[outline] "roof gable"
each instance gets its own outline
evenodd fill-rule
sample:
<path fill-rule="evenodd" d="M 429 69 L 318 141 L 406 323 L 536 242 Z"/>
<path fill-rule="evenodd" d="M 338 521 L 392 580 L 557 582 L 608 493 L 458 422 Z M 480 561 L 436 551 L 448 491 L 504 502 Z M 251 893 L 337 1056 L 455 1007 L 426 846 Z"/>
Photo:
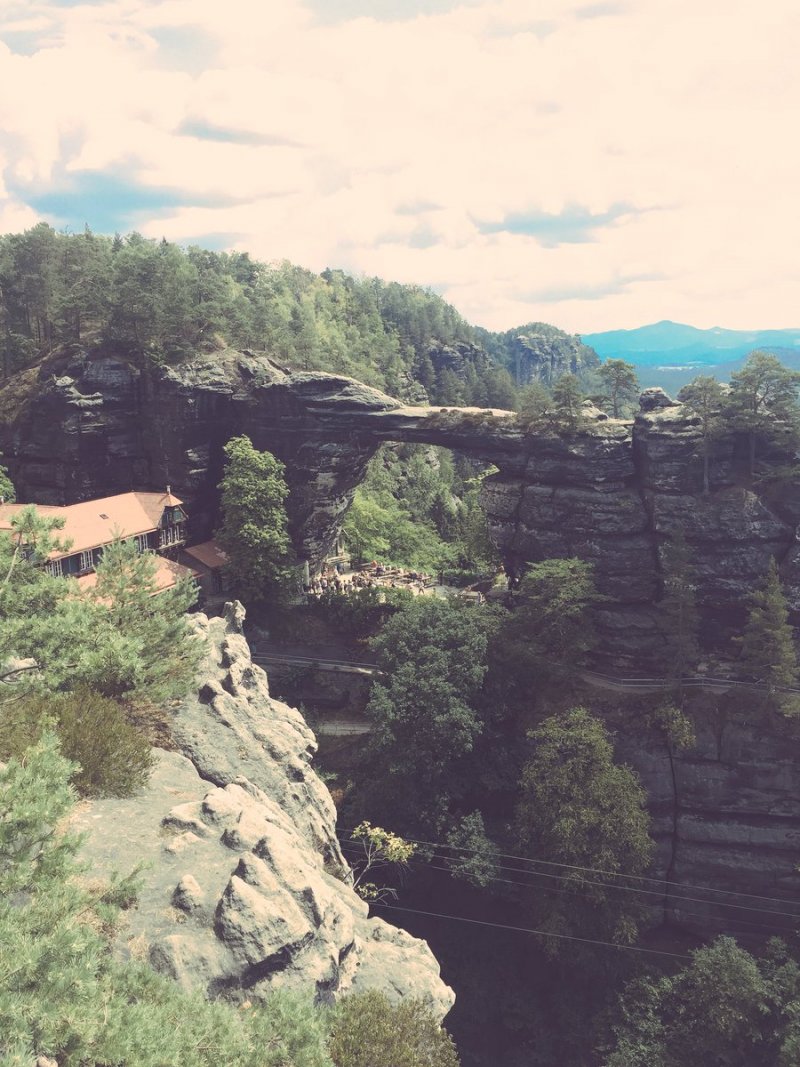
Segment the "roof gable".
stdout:
<path fill-rule="evenodd" d="M 58 551 L 51 554 L 50 558 L 59 558 L 110 543 L 117 537 L 129 537 L 158 530 L 165 507 L 181 506 L 182 501 L 168 493 L 130 492 L 64 506 L 44 506 L 34 505 L 43 517 L 65 519 L 65 524 L 58 537 L 72 543 L 66 552 Z M 0 530 L 10 530 L 12 517 L 28 505 L 10 504 L 0 506 Z"/>

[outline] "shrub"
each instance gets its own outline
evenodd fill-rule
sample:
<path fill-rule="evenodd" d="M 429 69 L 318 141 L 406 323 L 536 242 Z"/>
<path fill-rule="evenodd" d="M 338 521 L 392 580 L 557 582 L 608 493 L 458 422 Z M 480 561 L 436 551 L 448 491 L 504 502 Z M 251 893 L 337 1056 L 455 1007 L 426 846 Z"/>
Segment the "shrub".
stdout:
<path fill-rule="evenodd" d="M 333 1010 L 333 1021 L 328 1050 L 336 1067 L 459 1067 L 459 1060 L 452 1038 L 439 1025 L 434 1015 L 420 1000 L 407 999 L 393 1006 L 384 993 L 371 991 L 344 998 Z"/>
<path fill-rule="evenodd" d="M 79 766 L 72 779 L 75 787 L 82 796 L 130 796 L 142 789 L 147 782 L 153 763 L 152 751 L 148 742 L 127 720 L 124 709 L 115 701 L 85 687 L 72 692 L 53 695 L 37 694 L 4 705 L 0 721 L 0 757 L 21 756 L 29 746 L 37 742 L 48 727 L 54 729 L 65 757 Z"/>

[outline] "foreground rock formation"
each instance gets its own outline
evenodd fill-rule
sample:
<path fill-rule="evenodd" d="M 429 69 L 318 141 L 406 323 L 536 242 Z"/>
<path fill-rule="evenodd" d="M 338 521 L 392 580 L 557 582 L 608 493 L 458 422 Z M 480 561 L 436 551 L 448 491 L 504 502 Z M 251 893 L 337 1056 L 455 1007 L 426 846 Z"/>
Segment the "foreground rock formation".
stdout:
<path fill-rule="evenodd" d="M 700 429 L 696 418 L 657 389 L 645 391 L 640 412 L 632 422 L 593 417 L 584 431 L 563 436 L 523 431 L 508 412 L 411 407 L 350 379 L 318 373 L 289 373 L 267 358 L 226 350 L 168 367 L 138 367 L 108 352 L 62 354 L 8 386 L 0 401 L 7 419 L 0 427 L 0 446 L 22 499 L 52 503 L 169 484 L 187 501 L 196 535 L 206 536 L 213 525 L 224 443 L 234 434 L 247 433 L 258 448 L 271 450 L 287 465 L 291 530 L 300 556 L 313 564 L 328 554 L 368 461 L 383 440 L 440 444 L 475 456 L 499 468 L 485 483 L 483 498 L 492 536 L 512 574 L 528 561 L 576 555 L 592 561 L 604 603 L 599 615 L 603 659 L 624 668 L 656 662 L 662 643 L 658 603 L 663 591 L 664 548 L 682 528 L 696 569 L 705 640 L 709 647 L 723 647 L 742 622 L 747 594 L 764 578 L 770 557 L 776 557 L 794 607 L 800 610 L 797 525 L 800 520 L 800 484 L 763 478 L 755 485 L 747 472 L 747 442 L 732 434 L 714 441 L 710 495 L 703 496 Z M 791 457 L 777 453 L 764 457 L 777 473 Z"/>
<path fill-rule="evenodd" d="M 121 951 L 143 956 L 186 988 L 200 988 L 210 996 L 264 997 L 272 987 L 297 988 L 328 1000 L 351 991 L 379 988 L 392 997 L 420 997 L 442 1018 L 455 998 L 440 978 L 438 964 L 425 943 L 377 918 L 369 918 L 367 905 L 354 893 L 335 833 L 335 810 L 329 794 L 310 766 L 316 740 L 298 712 L 270 698 L 265 673 L 251 662 L 248 646 L 241 632 L 242 611 L 230 606 L 225 619 L 198 617 L 197 630 L 208 639 L 210 654 L 201 671 L 203 682 L 198 692 L 173 709 L 172 731 L 179 751 L 162 751 L 146 792 L 135 798 L 99 800 L 82 805 L 75 822 L 88 835 L 82 852 L 96 878 L 143 863 L 141 894 L 118 943 Z"/>

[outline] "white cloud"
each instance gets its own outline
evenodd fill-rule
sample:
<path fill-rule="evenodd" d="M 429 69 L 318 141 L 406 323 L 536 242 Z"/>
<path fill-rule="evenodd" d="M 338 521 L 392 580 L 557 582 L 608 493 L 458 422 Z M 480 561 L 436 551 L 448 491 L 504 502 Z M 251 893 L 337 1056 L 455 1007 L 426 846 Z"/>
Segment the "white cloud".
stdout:
<path fill-rule="evenodd" d="M 182 192 L 186 202 L 139 228 L 180 241 L 204 234 L 240 234 L 237 246 L 269 259 L 286 257 L 317 270 L 328 265 L 439 287 L 470 320 L 499 329 L 536 318 L 581 331 L 632 325 L 665 317 L 734 327 L 796 324 L 800 215 L 794 207 L 798 156 L 792 122 L 800 87 L 794 47 L 800 20 L 794 0 L 776 0 L 755 12 L 745 0 L 639 0 L 629 7 L 541 0 L 532 19 L 529 0 L 491 0 L 391 22 L 364 18 L 322 26 L 300 0 L 115 0 L 67 8 L 38 3 L 12 11 L 0 33 L 43 33 L 44 47 L 30 57 L 0 49 L 0 123 L 8 184 L 22 203 L 27 182 L 38 191 L 69 173 L 125 167 L 131 180 Z M 633 211 L 591 231 L 582 243 L 559 243 L 556 230 L 546 240 L 507 232 L 480 233 L 480 225 L 526 215 L 555 216 L 578 208 L 595 218 L 627 204 Z M 17 208 L 0 219 L 5 229 L 25 224 Z M 197 71 L 199 41 L 208 52 L 204 70 Z"/>

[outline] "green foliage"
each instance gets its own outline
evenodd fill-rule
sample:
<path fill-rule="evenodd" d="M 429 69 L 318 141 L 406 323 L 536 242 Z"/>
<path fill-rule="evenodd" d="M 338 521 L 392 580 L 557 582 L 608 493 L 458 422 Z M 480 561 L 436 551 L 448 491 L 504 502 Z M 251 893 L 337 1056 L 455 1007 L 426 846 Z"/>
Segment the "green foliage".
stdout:
<path fill-rule="evenodd" d="M 529 667 L 544 676 L 561 673 L 567 669 L 571 672 L 585 663 L 586 654 L 594 645 L 595 637 L 590 610 L 599 599 L 594 583 L 592 565 L 578 558 L 546 560 L 531 566 L 522 581 L 513 611 L 503 628 L 504 639 L 513 648 L 515 657 L 521 667 L 528 661 Z"/>
<path fill-rule="evenodd" d="M 481 727 L 474 705 L 485 675 L 489 634 L 496 625 L 493 614 L 483 609 L 420 596 L 391 618 L 373 644 L 385 681 L 374 684 L 367 710 L 375 725 L 369 748 L 376 803 L 380 810 L 403 812 L 404 825 L 417 830 L 427 818 L 439 823 L 444 819 L 449 798 L 458 794 L 465 786 L 458 773 L 459 763 L 472 749 Z"/>
<path fill-rule="evenodd" d="M 781 687 L 795 687 L 798 680 L 798 664 L 786 598 L 782 590 L 775 559 L 771 559 L 766 580 L 762 589 L 754 591 L 751 595 L 751 606 L 741 639 L 740 667 L 744 675 L 766 686 L 771 696 Z"/>
<path fill-rule="evenodd" d="M 455 462 L 445 450 L 422 446 L 383 447 L 370 463 L 365 480 L 357 490 L 344 524 L 344 532 L 347 543 L 356 560 L 377 560 L 428 571 L 464 570 L 468 580 L 496 567 L 497 556 L 488 535 L 485 514 L 479 504 L 480 487 L 489 470 L 478 473 L 465 467 L 464 461 Z"/>
<path fill-rule="evenodd" d="M 64 756 L 77 767 L 71 782 L 82 796 L 130 796 L 146 785 L 153 763 L 153 755 L 149 742 L 128 720 L 124 709 L 115 701 L 85 687 L 70 693 L 35 694 L 0 705 L 0 758 L 22 757 L 29 746 L 37 743 L 49 728 L 56 732 Z"/>
<path fill-rule="evenodd" d="M 603 1061 L 605 1067 L 793 1067 L 797 1062 L 800 1034 L 800 968 L 781 942 L 773 938 L 764 957 L 757 960 L 728 937 L 719 937 L 711 944 L 692 952 L 692 962 L 676 974 L 638 980 L 629 985 L 620 1001 L 619 1020 L 615 1026 L 617 1046 Z"/>
<path fill-rule="evenodd" d="M 484 888 L 499 876 L 497 849 L 486 833 L 483 817 L 480 811 L 474 811 L 460 819 L 447 835 L 447 844 L 452 853 L 447 860 L 447 865 L 455 877 L 463 880 L 474 886 Z"/>
<path fill-rule="evenodd" d="M 408 603 L 413 595 L 408 589 L 385 587 L 352 588 L 346 597 L 330 588 L 311 600 L 308 610 L 315 615 L 322 617 L 333 633 L 359 639 L 374 635 L 385 621 Z"/>
<path fill-rule="evenodd" d="M 514 385 L 509 373 L 476 344 L 477 334 L 452 307 L 430 290 L 370 278 L 356 279 L 337 269 L 317 275 L 286 262 L 269 265 L 252 260 L 246 253 L 217 253 L 194 246 L 183 249 L 164 240 L 152 241 L 135 232 L 125 237 L 57 233 L 43 222 L 23 234 L 0 235 L 0 376 L 7 378 L 61 346 L 79 342 L 89 347 L 109 344 L 141 363 L 177 362 L 194 352 L 230 346 L 265 351 L 275 360 L 301 370 L 319 370 L 349 375 L 397 395 L 437 402 L 513 407 Z"/>
<path fill-rule="evenodd" d="M 678 399 L 688 407 L 698 419 L 701 437 L 701 452 L 703 464 L 703 491 L 707 496 L 710 490 L 710 478 L 709 469 L 715 441 L 725 432 L 726 424 L 723 414 L 726 396 L 725 391 L 718 381 L 712 376 L 697 376 L 679 391 Z"/>
<path fill-rule="evenodd" d="M 647 869 L 652 853 L 645 793 L 635 772 L 614 762 L 613 746 L 602 723 L 580 707 L 547 718 L 530 735 L 534 753 L 523 770 L 517 816 L 519 840 L 533 858 L 572 866 L 560 870 L 561 885 L 567 892 L 537 901 L 542 929 L 631 942 L 636 937 L 640 908 L 632 894 L 617 893 L 598 882 L 625 885 L 624 875 L 640 875 Z M 579 867 L 605 872 L 605 877 L 596 876 Z"/>
<path fill-rule="evenodd" d="M 38 745 L 0 771 L 0 1062 L 31 1064 L 39 1054 L 54 1057 L 64 1067 L 80 1067 L 87 1064 L 127 1064 L 148 1067 L 177 1063 L 191 1067 L 217 1067 L 221 1064 L 246 1063 L 261 1067 L 332 1067 L 325 1048 L 325 1018 L 309 1004 L 276 991 L 265 1008 L 242 1010 L 220 1002 L 210 1003 L 199 994 L 186 994 L 173 982 L 136 963 L 119 964 L 113 959 L 105 934 L 115 923 L 120 901 L 130 896 L 125 882 L 101 890 L 88 888 L 75 857 L 79 843 L 75 835 L 54 830 L 69 813 L 74 797 L 68 781 L 72 766 L 62 757 L 52 736 L 45 735 Z"/>
<path fill-rule="evenodd" d="M 33 660 L 39 668 L 18 675 L 17 686 L 50 692 L 70 691 L 83 686 L 111 698 L 137 704 L 154 703 L 184 694 L 193 680 L 203 643 L 191 633 L 185 613 L 196 595 L 191 581 L 156 594 L 155 558 L 147 553 L 139 554 L 131 541 L 108 545 L 97 568 L 97 581 L 91 595 L 78 595 L 71 580 L 50 576 L 40 565 L 56 542 L 54 521 L 39 517 L 34 508 L 25 508 L 13 521 L 13 536 L 0 536 L 0 574 L 6 575 L 0 586 L 0 664 L 16 657 Z"/>
<path fill-rule="evenodd" d="M 400 870 L 406 869 L 416 850 L 416 845 L 407 842 L 397 835 L 380 827 L 374 826 L 369 821 L 363 821 L 352 830 L 351 841 L 355 848 L 348 846 L 349 862 L 353 872 L 353 887 L 362 899 L 373 901 L 396 895 L 395 889 L 387 888 L 379 888 L 374 882 L 366 880 L 367 876 L 377 869 L 388 866 Z"/>
<path fill-rule="evenodd" d="M 371 991 L 346 997 L 334 1008 L 329 1051 L 336 1067 L 458 1067 L 459 1061 L 454 1045 L 448 1034 L 440 1027 L 431 1011 L 420 1000 L 406 999 L 393 1006 L 384 994 Z"/>
<path fill-rule="evenodd" d="M 620 418 L 625 410 L 636 397 L 639 387 L 634 365 L 619 359 L 608 359 L 599 368 L 597 373 L 605 389 L 607 402 L 614 418 Z"/>
<path fill-rule="evenodd" d="M 15 488 L 9 477 L 7 469 L 0 464 L 0 500 L 9 503 L 14 502 L 16 498 L 16 493 Z"/>
<path fill-rule="evenodd" d="M 582 407 L 584 395 L 579 379 L 574 374 L 564 374 L 556 381 L 552 388 L 554 426 L 561 431 L 578 432 L 583 426 L 585 421 Z"/>
<path fill-rule="evenodd" d="M 261 601 L 278 605 L 284 604 L 291 594 L 294 556 L 289 535 L 285 504 L 288 491 L 284 477 L 285 467 L 270 452 L 258 452 L 246 436 L 230 439 L 224 450 L 227 460 L 223 479 L 221 483 L 223 523 L 216 536 L 228 557 L 226 569 L 235 590 L 248 602 Z"/>
<path fill-rule="evenodd" d="M 776 357 L 767 353 L 758 351 L 751 354 L 742 370 L 732 374 L 725 412 L 726 419 L 733 428 L 746 434 L 749 442 L 749 469 L 751 477 L 755 471 L 757 440 L 780 443 L 789 451 L 796 446 L 800 433 L 800 421 L 797 403 L 798 391 L 800 387 L 800 373 L 784 367 Z"/>
<path fill-rule="evenodd" d="M 651 711 L 646 711 L 643 717 L 647 723 L 658 731 L 672 750 L 677 751 L 692 748 L 696 742 L 696 737 L 692 720 L 688 715 L 671 700 L 666 699 L 661 702 Z"/>
<path fill-rule="evenodd" d="M 517 420 L 526 430 L 535 431 L 543 431 L 551 427 L 552 421 L 553 398 L 548 389 L 541 382 L 535 381 L 520 390 L 517 401 L 517 407 L 518 411 Z"/>
<path fill-rule="evenodd" d="M 90 604 L 91 614 L 90 636 L 94 647 L 82 653 L 72 676 L 72 685 L 82 683 L 109 697 L 157 703 L 182 695 L 192 686 L 203 649 L 202 642 L 190 629 L 186 613 L 195 601 L 198 593 L 192 579 L 181 580 L 171 589 L 159 591 L 155 577 L 157 562 L 151 553 L 140 553 L 133 541 L 116 541 L 106 547 L 96 570 L 97 579 Z"/>

